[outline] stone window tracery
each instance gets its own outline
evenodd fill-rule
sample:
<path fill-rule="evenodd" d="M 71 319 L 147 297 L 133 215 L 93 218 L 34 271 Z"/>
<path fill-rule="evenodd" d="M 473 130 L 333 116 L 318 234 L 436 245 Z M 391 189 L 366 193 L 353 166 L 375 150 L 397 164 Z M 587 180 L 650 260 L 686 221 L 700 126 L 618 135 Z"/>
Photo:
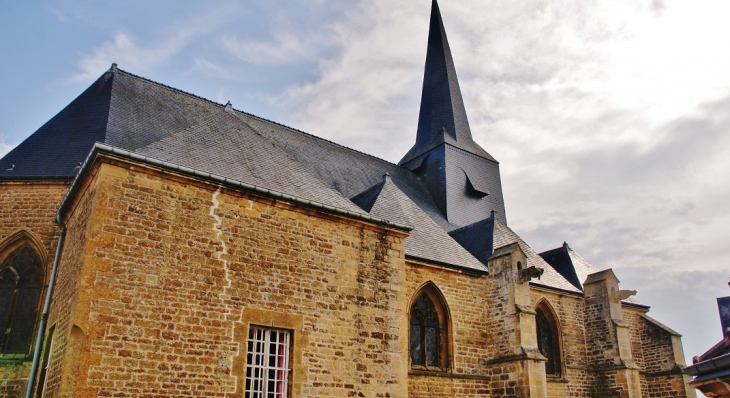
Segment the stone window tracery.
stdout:
<path fill-rule="evenodd" d="M 417 299 L 412 304 L 410 310 L 409 347 L 411 366 L 415 368 L 420 368 L 430 370 L 443 370 L 448 368 L 448 312 L 434 286 L 428 285 L 416 295 Z"/>
<path fill-rule="evenodd" d="M 31 341 L 36 323 L 40 296 L 43 285 L 43 271 L 40 260 L 35 251 L 26 245 L 23 245 L 0 262 L 0 354 L 28 354 Z"/>

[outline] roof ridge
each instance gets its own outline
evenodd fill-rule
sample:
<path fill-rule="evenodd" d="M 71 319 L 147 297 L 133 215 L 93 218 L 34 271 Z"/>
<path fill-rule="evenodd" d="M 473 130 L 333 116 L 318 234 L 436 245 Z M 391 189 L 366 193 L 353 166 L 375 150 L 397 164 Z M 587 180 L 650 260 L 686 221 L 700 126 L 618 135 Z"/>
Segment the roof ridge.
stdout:
<path fill-rule="evenodd" d="M 546 250 L 538 253 L 539 255 L 545 254 L 556 251 L 563 249 L 564 249 L 564 246 L 562 246 L 555 248 Z"/>
<path fill-rule="evenodd" d="M 279 123 L 238 109 L 232 108 L 232 110 L 247 116 L 288 129 L 294 132 L 302 134 L 334 145 L 380 161 L 392 165 L 403 168 L 403 167 L 397 164 L 378 157 L 358 150 L 315 135 L 296 128 Z M 220 106 L 224 109 L 225 105 L 171 86 L 156 81 L 151 79 L 140 76 L 118 68 L 116 68 L 116 72 L 111 73 L 122 73 L 130 76 L 159 86 L 164 88 L 206 101 L 206 102 Z"/>
<path fill-rule="evenodd" d="M 121 69 L 117 68 L 115 69 L 117 70 L 111 73 L 120 73 L 151 83 L 167 89 L 187 95 L 195 98 L 200 99 L 209 103 L 221 106 L 222 108 L 226 106 L 225 105 L 197 95 L 174 87 L 159 82 L 148 78 L 143 77 Z"/>

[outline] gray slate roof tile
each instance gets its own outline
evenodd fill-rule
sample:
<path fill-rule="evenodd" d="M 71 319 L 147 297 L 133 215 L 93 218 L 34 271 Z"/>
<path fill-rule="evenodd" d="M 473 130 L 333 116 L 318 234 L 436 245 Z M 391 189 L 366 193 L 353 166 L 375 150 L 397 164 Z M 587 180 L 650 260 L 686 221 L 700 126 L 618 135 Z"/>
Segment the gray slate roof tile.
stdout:
<path fill-rule="evenodd" d="M 480 262 L 454 240 L 426 214 L 387 177 L 381 185 L 378 196 L 369 212 L 372 216 L 401 224 L 413 226 L 410 236 L 405 239 L 405 247 L 406 255 L 428 260 L 483 272 L 487 272 L 487 267 Z"/>

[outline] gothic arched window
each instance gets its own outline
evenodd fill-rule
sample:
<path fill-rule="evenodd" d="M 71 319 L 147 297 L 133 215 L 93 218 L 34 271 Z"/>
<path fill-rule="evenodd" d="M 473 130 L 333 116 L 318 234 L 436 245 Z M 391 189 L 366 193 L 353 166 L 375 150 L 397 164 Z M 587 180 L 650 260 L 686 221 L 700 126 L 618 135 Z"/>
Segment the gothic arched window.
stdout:
<path fill-rule="evenodd" d="M 448 332 L 448 312 L 440 296 L 435 289 L 435 286 L 428 285 L 416 295 L 416 299 L 412 304 L 410 310 L 410 334 L 409 341 L 411 366 L 435 370 L 442 370 L 448 368 Z"/>
<path fill-rule="evenodd" d="M 25 244 L 15 250 L 5 259 L 0 259 L 0 354 L 20 354 L 27 355 L 36 322 L 40 296 L 43 285 L 43 271 L 40 260 L 35 251 Z"/>
<path fill-rule="evenodd" d="M 536 307 L 536 323 L 538 347 L 541 353 L 548 359 L 545 365 L 546 374 L 553 376 L 561 376 L 562 369 L 559 330 L 555 315 L 548 305 L 543 301 Z"/>

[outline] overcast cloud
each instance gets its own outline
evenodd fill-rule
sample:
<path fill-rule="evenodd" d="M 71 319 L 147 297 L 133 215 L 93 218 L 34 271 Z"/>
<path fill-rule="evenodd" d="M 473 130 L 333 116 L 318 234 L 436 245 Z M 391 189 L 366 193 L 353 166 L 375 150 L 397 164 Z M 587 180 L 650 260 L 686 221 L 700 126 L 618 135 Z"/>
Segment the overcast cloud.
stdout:
<path fill-rule="evenodd" d="M 475 139 L 500 162 L 509 223 L 538 252 L 567 243 L 598 268 L 614 268 L 624 288 L 639 290 L 638 299 L 652 306 L 651 315 L 683 334 L 687 358 L 701 353 L 721 338 L 715 297 L 728 295 L 730 219 L 729 153 L 730 59 L 725 50 L 730 44 L 730 2 L 719 0 L 570 1 L 442 0 L 440 4 Z M 42 32 L 47 38 L 30 47 L 15 39 L 28 28 L 0 24 L 0 49 L 12 57 L 2 78 L 0 117 L 0 151 L 30 134 L 115 62 L 123 69 L 200 95 L 289 125 L 396 163 L 414 143 L 425 54 L 430 0 L 293 1 L 284 6 L 253 0 L 242 4 L 221 2 L 211 11 L 189 8 L 174 2 L 159 4 L 153 17 L 119 9 L 108 12 L 93 5 L 46 4 L 41 11 L 13 8 L 10 17 L 47 15 L 46 25 L 28 30 L 26 39 Z M 58 65 L 56 71 L 26 73 L 41 60 Z M 52 47 L 55 28 L 61 42 Z"/>

